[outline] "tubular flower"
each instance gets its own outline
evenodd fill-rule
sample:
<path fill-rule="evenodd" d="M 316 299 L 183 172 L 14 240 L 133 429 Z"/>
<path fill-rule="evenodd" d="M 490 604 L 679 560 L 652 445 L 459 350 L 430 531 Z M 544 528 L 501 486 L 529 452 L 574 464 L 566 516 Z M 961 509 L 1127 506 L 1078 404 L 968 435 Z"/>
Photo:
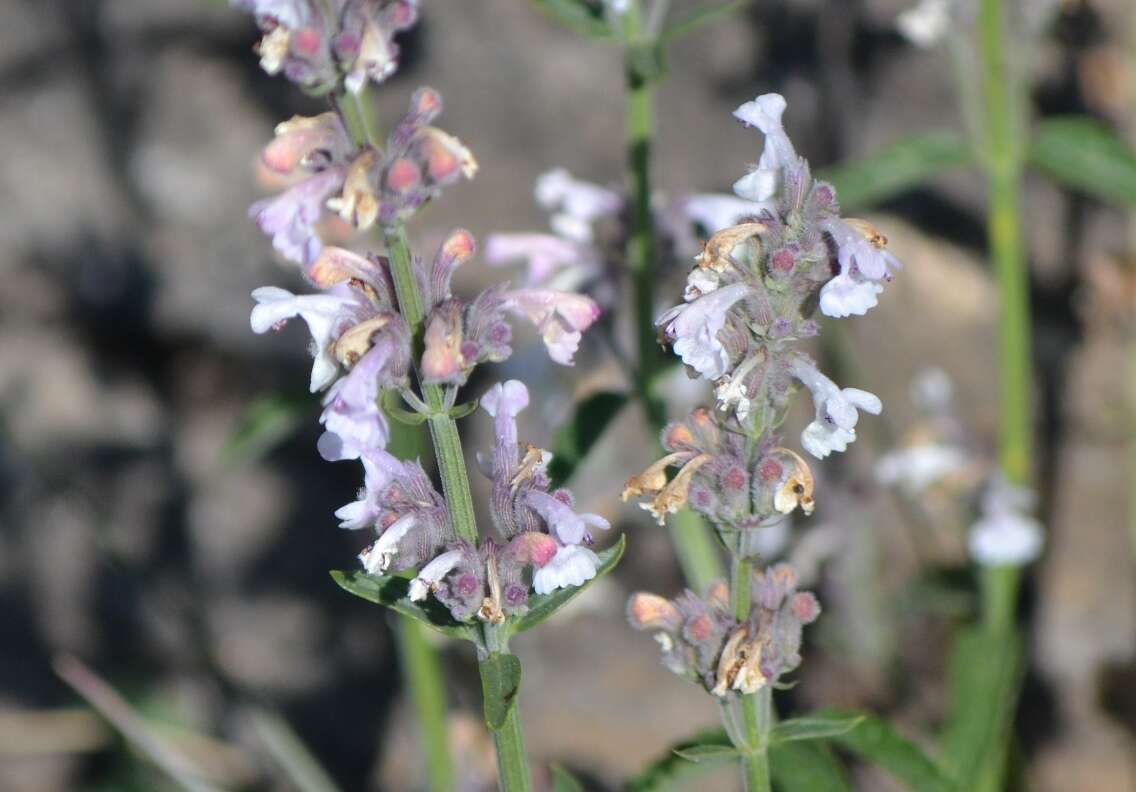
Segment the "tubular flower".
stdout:
<path fill-rule="evenodd" d="M 753 576 L 750 583 L 753 606 L 747 620 L 740 622 L 731 615 L 726 584 L 720 581 L 711 585 L 702 598 L 689 591 L 674 600 L 643 592 L 633 594 L 628 605 L 628 619 L 636 630 L 654 631 L 663 653 L 663 662 L 668 669 L 697 683 L 718 697 L 753 693 L 765 686 L 775 684 L 785 675 L 799 667 L 802 626 L 815 621 L 821 610 L 813 594 L 797 591 L 797 576 L 791 566 L 779 564 Z"/>
<path fill-rule="evenodd" d="M 398 48 L 393 39 L 395 34 L 411 27 L 417 20 L 417 0 L 229 0 L 233 6 L 252 14 L 264 35 L 256 47 L 262 69 L 269 74 L 282 74 L 311 93 L 326 93 L 336 88 L 340 71 L 346 73 L 345 86 L 354 93 L 359 93 L 368 78 L 378 84 L 392 75 L 397 67 Z"/>
<path fill-rule="evenodd" d="M 361 500 L 339 511 L 349 528 L 370 519 L 381 532 L 377 541 L 360 556 L 368 571 L 388 571 L 423 564 L 411 584 L 410 597 L 417 602 L 434 595 L 460 622 L 475 619 L 495 623 L 524 610 L 532 592 L 542 595 L 563 587 L 579 586 L 594 577 L 601 560 L 588 546 L 593 540 L 591 529 L 608 530 L 609 522 L 598 515 L 576 512 L 568 490 L 550 490 L 545 467 L 552 456 L 530 445 L 522 455 L 515 418 L 530 403 L 527 389 L 520 381 L 512 380 L 494 386 L 481 398 L 481 405 L 494 421 L 496 440 L 492 454 L 478 457 L 484 472 L 491 479 L 493 495 L 491 513 L 498 538 L 484 538 L 477 547 L 457 539 L 449 526 L 444 500 L 431 488 L 420 468 L 414 463 L 399 463 L 385 453 L 364 462 L 369 474 Z"/>

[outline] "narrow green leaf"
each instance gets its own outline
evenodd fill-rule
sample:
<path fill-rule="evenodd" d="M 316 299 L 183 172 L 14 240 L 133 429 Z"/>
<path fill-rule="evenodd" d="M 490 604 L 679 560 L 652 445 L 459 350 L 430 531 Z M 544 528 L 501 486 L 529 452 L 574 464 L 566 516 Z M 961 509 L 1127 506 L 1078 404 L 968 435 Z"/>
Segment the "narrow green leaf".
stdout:
<path fill-rule="evenodd" d="M 350 593 L 367 601 L 382 605 L 425 624 L 449 636 L 474 641 L 478 640 L 475 629 L 469 625 L 456 621 L 445 607 L 431 597 L 419 604 L 411 602 L 408 597 L 409 579 L 399 576 L 375 576 L 359 571 L 347 572 L 333 569 L 331 576 L 339 586 Z"/>
<path fill-rule="evenodd" d="M 834 185 L 842 210 L 857 210 L 869 207 L 928 181 L 946 171 L 972 164 L 974 157 L 971 147 L 960 135 L 948 130 L 933 130 L 899 140 L 861 159 L 841 163 L 819 171 L 818 177 Z"/>
<path fill-rule="evenodd" d="M 601 436 L 608 425 L 628 402 L 628 395 L 621 393 L 604 391 L 591 395 L 576 405 L 575 414 L 558 430 L 553 443 L 553 458 L 548 467 L 548 473 L 555 487 L 568 480 Z"/>
<path fill-rule="evenodd" d="M 281 770 L 288 781 L 300 792 L 339 792 L 339 788 L 299 736 L 282 716 L 273 711 L 256 708 L 250 714 L 254 730 L 272 760 Z"/>
<path fill-rule="evenodd" d="M 607 22 L 603 2 L 588 2 L 588 0 L 533 0 L 535 5 L 553 19 L 581 35 L 595 39 L 611 39 L 616 37 L 616 33 Z"/>
<path fill-rule="evenodd" d="M 690 739 L 674 746 L 628 781 L 624 788 L 626 792 L 659 792 L 672 788 L 681 781 L 711 768 L 713 764 L 698 765 L 681 758 L 678 752 L 699 745 L 716 745 L 728 748 L 732 747 L 724 730 L 720 728 L 711 728 L 698 733 Z"/>
<path fill-rule="evenodd" d="M 483 693 L 484 712 L 487 725 L 494 732 L 502 728 L 515 704 L 521 681 L 521 665 L 519 660 L 514 654 L 493 652 L 480 663 Z"/>
<path fill-rule="evenodd" d="M 776 792 L 852 792 L 839 763 L 827 746 L 820 742 L 808 742 L 794 741 L 775 744 L 770 747 L 769 754 L 772 779 Z"/>
<path fill-rule="evenodd" d="M 820 714 L 835 719 L 859 716 L 861 720 L 854 728 L 832 738 L 832 742 L 863 760 L 877 765 L 918 792 L 958 792 L 958 788 L 950 776 L 919 747 L 897 733 L 889 723 L 873 715 L 835 711 L 828 711 Z"/>
<path fill-rule="evenodd" d="M 748 5 L 752 0 L 730 0 L 716 5 L 707 5 L 689 12 L 680 18 L 663 32 L 661 39 L 665 41 L 679 39 L 691 34 Z"/>
<path fill-rule="evenodd" d="M 977 779 L 1004 756 L 1010 732 L 1014 705 L 1022 678 L 1020 639 L 1015 635 L 1009 636 L 972 626 L 956 639 L 951 661 L 950 672 L 952 699 L 952 709 L 943 740 L 945 754 L 963 789 L 976 789 Z"/>
<path fill-rule="evenodd" d="M 811 716 L 789 719 L 777 724 L 772 731 L 771 738 L 772 743 L 806 740 L 828 739 L 844 734 L 853 729 L 866 719 L 864 714 L 819 713 Z"/>
<path fill-rule="evenodd" d="M 226 443 L 222 452 L 222 460 L 227 466 L 252 462 L 262 458 L 289 438 L 298 430 L 307 415 L 314 410 L 315 402 L 306 394 L 300 396 L 277 394 L 269 394 L 257 398 L 244 410 L 237 428 Z"/>
<path fill-rule="evenodd" d="M 527 612 L 512 622 L 510 632 L 516 633 L 525 631 L 543 622 L 601 577 L 610 571 L 619 561 L 625 549 L 626 543 L 626 536 L 622 534 L 616 544 L 599 553 L 601 563 L 592 579 L 579 586 L 558 589 L 548 594 L 534 595 L 529 599 Z"/>
<path fill-rule="evenodd" d="M 550 767 L 550 772 L 552 779 L 552 792 L 585 792 L 583 784 L 579 781 L 567 770 L 562 766 L 558 764 L 552 764 Z"/>
<path fill-rule="evenodd" d="M 735 747 L 727 745 L 711 744 L 705 744 L 673 749 L 674 754 L 687 761 L 695 763 L 720 762 L 738 758 L 741 754 Z"/>
<path fill-rule="evenodd" d="M 1136 205 L 1136 152 L 1112 129 L 1096 120 L 1082 116 L 1054 117 L 1040 123 L 1029 152 L 1029 159 L 1032 164 L 1063 185 L 1105 201 Z"/>

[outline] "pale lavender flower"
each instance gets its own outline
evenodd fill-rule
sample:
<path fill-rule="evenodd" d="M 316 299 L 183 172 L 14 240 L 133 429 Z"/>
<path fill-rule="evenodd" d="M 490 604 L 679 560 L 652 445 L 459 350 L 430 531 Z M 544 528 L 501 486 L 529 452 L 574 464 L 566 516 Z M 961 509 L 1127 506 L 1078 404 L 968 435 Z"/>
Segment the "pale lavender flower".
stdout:
<path fill-rule="evenodd" d="M 856 437 L 855 428 L 860 410 L 873 414 L 879 414 L 882 410 L 882 404 L 878 397 L 866 391 L 854 388 L 840 388 L 830 379 L 821 373 L 807 357 L 799 354 L 791 365 L 792 374 L 811 391 L 817 416 L 802 433 L 801 440 L 803 447 L 816 458 L 824 459 L 833 451 L 843 452 Z"/>
<path fill-rule="evenodd" d="M 451 550 L 437 556 L 423 567 L 412 581 L 409 590 L 409 598 L 413 601 L 421 601 L 452 571 L 463 561 L 464 553 L 460 550 Z"/>
<path fill-rule="evenodd" d="M 325 201 L 343 185 L 344 171 L 340 168 L 328 168 L 275 196 L 254 203 L 249 210 L 249 215 L 263 232 L 271 237 L 274 248 L 287 259 L 306 265 L 314 261 L 322 250 L 322 243 L 315 231 L 315 225 L 322 216 Z"/>
<path fill-rule="evenodd" d="M 877 295 L 883 291 L 881 281 L 890 281 L 895 270 L 900 268 L 900 262 L 876 240 L 874 229 L 862 223 L 853 224 L 838 218 L 831 218 L 821 222 L 820 227 L 828 233 L 837 249 L 837 259 L 840 269 L 839 274 L 823 286 L 820 293 L 820 307 L 823 314 L 836 318 L 864 314 L 878 303 Z"/>
<path fill-rule="evenodd" d="M 397 71 L 399 50 L 394 40 L 395 34 L 414 26 L 418 17 L 418 0 L 390 0 L 386 2 L 366 1 L 349 2 L 342 16 L 342 28 L 334 42 L 335 51 L 347 72 L 343 83 L 350 92 L 358 94 L 369 79 L 377 84 L 383 82 Z"/>
<path fill-rule="evenodd" d="M 389 427 L 378 401 L 382 388 L 401 386 L 405 384 L 409 363 L 409 331 L 401 317 L 392 317 L 382 329 L 375 331 L 373 345 L 352 367 L 350 371 L 333 385 L 324 399 L 324 410 L 319 419 L 327 431 L 318 440 L 318 452 L 328 461 L 355 459 L 371 451 L 385 448 L 389 437 Z"/>
<path fill-rule="evenodd" d="M 534 323 L 544 342 L 550 357 L 556 362 L 567 366 L 573 364 L 573 357 L 579 346 L 583 331 L 592 325 L 600 315 L 600 307 L 590 298 L 578 294 L 547 289 L 521 289 L 504 293 L 504 307 Z"/>
<path fill-rule="evenodd" d="M 487 238 L 484 253 L 486 262 L 492 266 L 505 266 L 522 260 L 526 263 L 524 284 L 529 287 L 538 286 L 570 291 L 575 290 L 597 274 L 602 265 L 596 250 L 591 246 L 550 234 L 534 233 L 494 233 Z"/>
<path fill-rule="evenodd" d="M 558 168 L 542 174 L 535 186 L 536 201 L 546 210 L 552 212 L 550 223 L 554 231 L 562 237 L 589 244 L 593 238 L 592 224 L 602 217 L 619 214 L 623 205 L 623 198 L 617 193 L 589 182 L 576 179 L 565 169 Z"/>
<path fill-rule="evenodd" d="M 778 193 L 784 183 L 783 170 L 800 168 L 800 161 L 791 142 L 783 129 L 781 118 L 788 104 L 780 94 L 766 94 L 742 105 L 734 111 L 734 116 L 748 126 L 755 127 L 765 135 L 765 144 L 759 162 L 744 176 L 735 183 L 733 189 L 738 196 L 757 203 L 769 201 Z"/>
<path fill-rule="evenodd" d="M 250 319 L 252 330 L 259 334 L 282 327 L 289 319 L 299 316 L 305 321 L 312 337 L 313 366 L 310 383 L 311 393 L 324 389 L 335 380 L 339 368 L 332 347 L 342 333 L 368 316 L 370 307 L 362 295 L 350 287 L 339 286 L 323 294 L 297 295 L 277 287 L 260 287 L 251 294 L 257 304 L 252 311 Z"/>
<path fill-rule="evenodd" d="M 725 326 L 727 313 L 733 305 L 746 296 L 751 290 L 747 284 L 738 282 L 716 289 L 692 301 L 675 307 L 661 315 L 657 322 L 673 345 L 674 350 L 685 363 L 707 379 L 715 379 L 725 374 L 730 364 L 729 355 L 717 335 Z"/>
<path fill-rule="evenodd" d="M 536 490 L 531 490 L 525 494 L 525 503 L 542 517 L 549 528 L 563 544 L 572 545 L 593 541 L 588 526 L 605 530 L 610 529 L 610 522 L 598 515 L 589 513 L 577 514 L 570 503 L 566 498 Z"/>

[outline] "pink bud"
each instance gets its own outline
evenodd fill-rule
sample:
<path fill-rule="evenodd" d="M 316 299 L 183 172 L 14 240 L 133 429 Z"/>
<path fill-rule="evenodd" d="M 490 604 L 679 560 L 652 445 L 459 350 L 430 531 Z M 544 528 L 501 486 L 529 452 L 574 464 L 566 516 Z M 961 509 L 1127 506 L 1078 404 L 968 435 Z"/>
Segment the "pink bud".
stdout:
<path fill-rule="evenodd" d="M 816 620 L 820 613 L 820 606 L 815 596 L 810 592 L 801 592 L 794 595 L 790 603 L 790 609 L 793 615 L 803 623 L 807 624 Z"/>
<path fill-rule="evenodd" d="M 782 477 L 783 471 L 782 465 L 775 459 L 770 458 L 762 461 L 758 470 L 761 479 L 766 482 L 778 480 Z"/>
<path fill-rule="evenodd" d="M 681 622 L 681 615 L 671 602 L 657 595 L 643 592 L 638 592 L 631 597 L 628 604 L 628 618 L 634 628 L 641 629 L 661 628 L 674 630 Z"/>
<path fill-rule="evenodd" d="M 388 168 L 386 179 L 389 188 L 397 193 L 405 193 L 418 186 L 421 180 L 421 174 L 417 165 L 409 159 L 403 157 L 395 160 Z"/>
<path fill-rule="evenodd" d="M 322 43 L 322 37 L 318 29 L 308 27 L 295 31 L 292 36 L 291 41 L 294 51 L 306 57 L 313 57 L 318 54 Z"/>
<path fill-rule="evenodd" d="M 685 626 L 685 633 L 692 642 L 700 643 L 707 640 L 713 635 L 713 622 L 709 615 L 703 614 L 688 621 Z"/>

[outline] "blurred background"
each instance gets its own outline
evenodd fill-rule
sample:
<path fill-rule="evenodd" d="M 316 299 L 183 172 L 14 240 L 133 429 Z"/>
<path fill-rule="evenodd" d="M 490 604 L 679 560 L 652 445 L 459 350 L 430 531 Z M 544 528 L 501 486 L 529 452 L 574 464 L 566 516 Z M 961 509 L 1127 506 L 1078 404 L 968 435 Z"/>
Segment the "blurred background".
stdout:
<path fill-rule="evenodd" d="M 353 567 L 361 538 L 336 529 L 332 514 L 361 484 L 357 465 L 324 464 L 316 452 L 318 400 L 306 393 L 308 361 L 301 329 L 261 338 L 249 332 L 250 290 L 265 284 L 300 286 L 245 214 L 259 196 L 255 158 L 279 120 L 323 107 L 257 67 L 254 22 L 219 1 L 7 0 L 0 20 L 0 466 L 0 790 L 161 790 L 169 784 L 95 718 L 51 669 L 58 653 L 78 655 L 234 788 L 288 789 L 265 756 L 266 712 L 285 720 L 344 789 L 415 789 L 420 782 L 413 715 L 404 701 L 388 614 L 337 589 L 326 571 Z M 887 713 L 917 737 L 943 720 L 949 627 L 975 606 L 963 548 L 969 504 L 915 503 L 878 484 L 874 463 L 916 429 L 921 415 L 910 391 L 930 367 L 946 373 L 973 458 L 988 459 L 996 440 L 996 293 L 985 257 L 984 184 L 977 172 L 961 170 L 887 200 L 869 213 L 907 267 L 868 317 L 830 327 L 825 354 L 839 362 L 848 384 L 878 392 L 887 407 L 846 457 L 821 465 L 817 515 L 795 526 L 790 553 L 805 563 L 827 613 L 812 632 L 789 706 L 859 706 Z M 1030 177 L 1024 209 L 1031 275 L 1040 448 L 1035 463 L 1047 552 L 1030 571 L 1024 604 L 1030 665 L 1018 720 L 1017 757 L 1033 790 L 1136 789 L 1136 538 L 1128 508 L 1136 363 L 1131 276 L 1111 264 L 1135 254 L 1132 211 L 1103 205 Z M 757 0 L 747 9 L 673 46 L 659 102 L 655 178 L 661 197 L 726 190 L 759 152 L 760 138 L 730 118 L 735 106 L 768 90 L 785 94 L 793 142 L 817 169 L 869 153 L 915 131 L 962 127 L 951 72 L 941 54 L 913 47 L 895 29 L 908 0 Z M 446 98 L 442 124 L 475 150 L 482 171 L 428 210 L 411 231 L 426 252 L 455 224 L 475 233 L 546 229 L 547 219 L 531 200 L 535 177 L 559 165 L 581 178 L 618 187 L 624 165 L 620 52 L 576 37 L 522 0 L 425 0 L 421 24 L 402 37 L 403 65 L 378 100 L 388 120 L 401 113 L 413 88 L 430 83 Z M 625 627 L 622 603 L 638 587 L 674 595 L 683 586 L 664 531 L 618 500 L 618 483 L 652 459 L 653 442 L 640 416 L 626 410 L 572 482 L 579 499 L 629 533 L 624 563 L 547 628 L 515 639 L 526 673 L 521 707 L 533 761 L 561 761 L 595 789 L 612 789 L 695 727 L 718 722 L 710 697 L 663 670 L 654 641 Z M 1136 134 L 1136 32 L 1130 0 L 1068 0 L 1038 46 L 1030 96 L 1037 116 L 1084 112 Z M 623 388 L 623 373 L 594 339 L 571 370 L 549 368 L 534 334 L 521 329 L 513 360 L 472 383 L 477 394 L 494 378 L 520 373 L 537 392 L 522 425 L 529 442 L 546 445 L 574 399 L 600 388 Z M 491 746 L 480 724 L 480 688 L 470 647 L 444 648 L 454 733 L 473 790 L 492 769 Z M 679 374 L 673 384 L 676 410 L 703 396 Z M 464 290 L 498 277 L 475 261 L 460 276 Z M 471 450 L 489 443 L 487 421 L 469 419 Z M 860 789 L 893 789 L 886 777 L 858 769 Z M 677 300 L 684 265 L 674 265 L 660 293 Z"/>

